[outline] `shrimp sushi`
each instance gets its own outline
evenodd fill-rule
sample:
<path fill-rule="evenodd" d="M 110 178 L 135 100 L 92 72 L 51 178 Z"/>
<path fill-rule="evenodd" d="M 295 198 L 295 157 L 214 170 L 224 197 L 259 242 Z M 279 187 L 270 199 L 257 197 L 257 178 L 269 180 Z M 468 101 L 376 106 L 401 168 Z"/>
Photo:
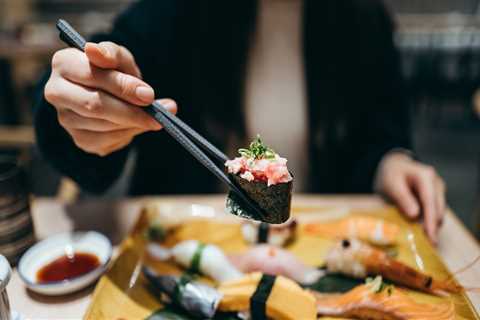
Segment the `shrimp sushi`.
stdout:
<path fill-rule="evenodd" d="M 351 290 L 343 294 L 322 294 L 313 292 L 317 299 L 316 305 L 318 314 L 322 316 L 375 320 L 425 320 L 429 319 L 436 320 L 451 320 L 455 319 L 455 309 L 452 302 L 437 304 L 432 304 L 418 303 L 410 297 L 401 289 L 383 285 L 380 281 L 375 280 L 371 283 L 358 286 Z"/>
<path fill-rule="evenodd" d="M 463 291 L 462 287 L 454 282 L 453 279 L 444 281 L 438 280 L 388 256 L 385 252 L 360 241 L 355 239 L 345 239 L 336 243 L 328 252 L 326 258 L 326 268 L 329 273 L 340 273 L 357 278 L 364 278 L 370 275 L 380 275 L 393 282 L 400 285 L 425 292 L 440 295 L 446 292 L 453 293 L 457 293 Z"/>
<path fill-rule="evenodd" d="M 259 136 L 250 144 L 249 149 L 239 149 L 240 156 L 230 160 L 226 161 L 225 165 L 228 172 L 233 181 L 252 199 L 265 211 L 265 217 L 259 217 L 248 210 L 242 200 L 235 193 L 230 192 L 227 199 L 227 208 L 231 213 L 248 218 L 274 224 L 278 224 L 287 221 L 290 216 L 291 199 L 293 183 L 293 178 L 287 167 L 287 159 L 281 157 L 262 142 Z"/>
<path fill-rule="evenodd" d="M 385 221 L 382 219 L 370 217 L 358 217 L 352 216 L 335 221 L 320 223 L 310 223 L 304 226 L 304 230 L 309 234 L 325 237 L 340 238 L 356 238 L 373 244 L 386 246 L 396 244 L 400 233 L 400 229 L 398 225 Z"/>

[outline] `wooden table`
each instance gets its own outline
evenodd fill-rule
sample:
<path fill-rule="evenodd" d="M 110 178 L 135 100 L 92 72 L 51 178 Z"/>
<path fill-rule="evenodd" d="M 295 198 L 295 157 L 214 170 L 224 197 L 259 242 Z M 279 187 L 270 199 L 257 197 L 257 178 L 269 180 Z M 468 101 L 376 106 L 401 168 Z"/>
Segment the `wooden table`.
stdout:
<path fill-rule="evenodd" d="M 36 199 L 33 204 L 33 215 L 37 236 L 41 239 L 56 233 L 72 230 L 97 230 L 107 235 L 112 241 L 114 245 L 118 245 L 125 236 L 136 219 L 138 212 L 140 199 L 132 199 L 120 201 L 93 200 L 72 205 L 68 205 L 52 199 Z M 12 308 L 22 314 L 28 319 L 81 319 L 89 303 L 93 286 L 82 291 L 68 296 L 58 297 L 49 297 L 41 296 L 26 290 L 15 270 L 12 279 L 7 288 L 10 298 Z M 449 212 L 446 217 L 444 226 L 440 233 L 438 251 L 449 268 L 454 271 L 466 265 L 480 255 L 480 247 L 478 243 L 453 213 Z M 294 195 L 294 204 L 301 205 L 318 205 L 363 208 L 373 208 L 385 205 L 380 198 L 373 196 L 330 196 Z M 193 203 L 217 205 L 225 201 L 224 196 L 169 196 L 160 198 L 170 201 L 181 201 Z M 480 287 L 480 263 L 459 276 L 460 283 Z M 469 296 L 477 310 L 480 311 L 480 294 L 471 292 Z"/>

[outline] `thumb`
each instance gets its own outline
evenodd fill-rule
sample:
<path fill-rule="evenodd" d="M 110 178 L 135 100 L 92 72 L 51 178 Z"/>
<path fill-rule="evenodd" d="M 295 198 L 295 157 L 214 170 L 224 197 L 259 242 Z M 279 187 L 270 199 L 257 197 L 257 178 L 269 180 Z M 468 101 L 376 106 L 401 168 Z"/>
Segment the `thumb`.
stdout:
<path fill-rule="evenodd" d="M 178 110 L 176 102 L 173 100 L 168 98 L 164 98 L 164 99 L 155 100 L 167 109 L 170 113 L 175 114 L 176 114 Z"/>
<path fill-rule="evenodd" d="M 111 42 L 101 42 L 97 44 L 96 43 L 88 42 L 85 47 L 85 52 L 91 64 L 103 69 L 112 69 L 120 71 L 124 73 L 132 75 L 138 78 L 141 78 L 141 74 L 139 69 L 132 54 L 124 47 Z"/>
<path fill-rule="evenodd" d="M 176 114 L 178 109 L 177 106 L 176 102 L 174 100 L 166 98 L 163 99 L 156 100 L 156 102 L 157 102 L 166 108 L 170 113 L 175 114 Z M 159 127 L 154 130 L 156 131 L 161 130 L 163 126 L 159 126 Z"/>

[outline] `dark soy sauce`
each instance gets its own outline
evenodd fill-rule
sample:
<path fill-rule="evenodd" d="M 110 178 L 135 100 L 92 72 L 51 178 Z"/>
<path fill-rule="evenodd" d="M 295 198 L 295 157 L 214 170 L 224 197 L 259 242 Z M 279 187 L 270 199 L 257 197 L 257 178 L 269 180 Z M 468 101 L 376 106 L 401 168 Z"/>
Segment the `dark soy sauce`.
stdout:
<path fill-rule="evenodd" d="M 58 258 L 44 266 L 37 272 L 37 283 L 47 283 L 65 280 L 83 275 L 93 270 L 99 266 L 100 262 L 97 256 L 93 254 L 76 252 L 71 256 L 64 255 Z"/>

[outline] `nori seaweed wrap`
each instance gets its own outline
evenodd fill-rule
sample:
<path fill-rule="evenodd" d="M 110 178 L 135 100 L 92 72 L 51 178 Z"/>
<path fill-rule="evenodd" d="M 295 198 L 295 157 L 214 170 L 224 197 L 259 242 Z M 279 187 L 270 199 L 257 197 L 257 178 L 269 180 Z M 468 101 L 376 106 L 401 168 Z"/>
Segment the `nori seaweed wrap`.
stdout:
<path fill-rule="evenodd" d="M 143 267 L 143 273 L 153 286 L 155 289 L 164 294 L 169 298 L 170 302 L 181 308 L 193 317 L 201 319 L 210 319 L 215 315 L 217 308 L 222 296 L 216 289 L 201 283 L 192 280 L 192 278 L 188 275 L 179 276 L 167 275 L 159 275 L 147 267 Z"/>
<path fill-rule="evenodd" d="M 248 205 L 232 191 L 229 192 L 227 200 L 227 209 L 232 213 L 240 216 L 273 224 L 279 224 L 287 221 L 290 215 L 293 180 L 292 174 L 288 170 L 286 164 L 287 160 L 282 158 L 271 149 L 265 146 L 258 136 L 250 145 L 249 149 L 240 149 L 239 152 L 241 156 L 229 161 L 225 164 L 228 170 L 229 175 L 234 182 L 254 201 L 263 209 L 265 216 L 261 217 L 254 212 L 248 209 Z"/>

